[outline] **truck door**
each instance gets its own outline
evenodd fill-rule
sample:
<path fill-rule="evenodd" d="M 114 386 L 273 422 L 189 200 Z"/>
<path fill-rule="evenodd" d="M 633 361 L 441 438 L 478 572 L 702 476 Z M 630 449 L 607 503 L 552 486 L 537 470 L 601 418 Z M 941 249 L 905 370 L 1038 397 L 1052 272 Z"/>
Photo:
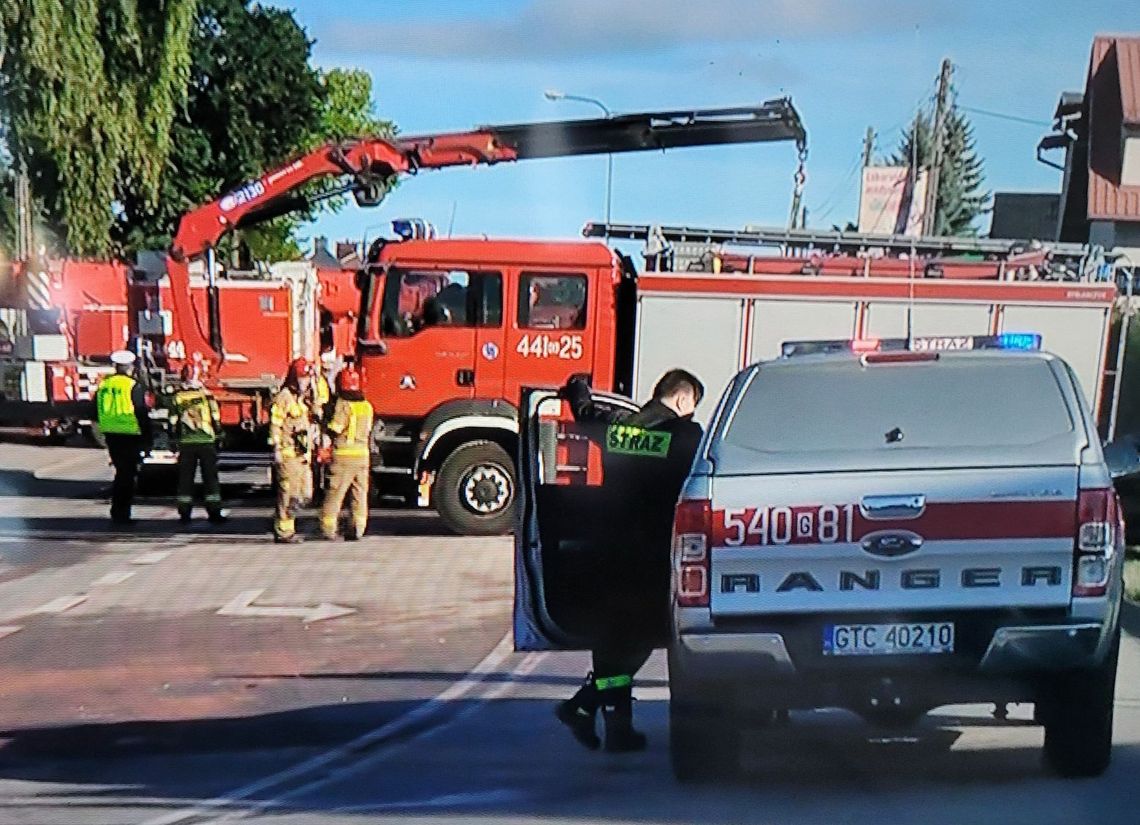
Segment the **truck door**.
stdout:
<path fill-rule="evenodd" d="M 458 269 L 438 270 L 393 268 L 386 273 L 378 321 L 386 352 L 381 356 L 368 359 L 367 383 L 370 396 L 383 399 L 384 415 L 394 417 L 422 417 L 442 402 L 474 398 L 475 393 L 478 330 L 486 321 L 488 309 L 497 303 L 501 315 L 502 277 L 500 273 Z"/>
<path fill-rule="evenodd" d="M 560 386 L 571 374 L 590 373 L 594 370 L 594 343 L 586 328 L 597 303 L 596 290 L 589 289 L 589 279 L 585 272 L 522 270 L 514 280 L 517 285 L 512 289 L 511 318 L 507 325 L 505 389 L 506 397 L 516 398 L 524 384 L 535 386 Z"/>
<path fill-rule="evenodd" d="M 516 650 L 565 650 L 589 648 L 598 633 L 597 579 L 604 547 L 606 526 L 598 516 L 602 496 L 601 453 L 599 446 L 585 437 L 585 431 L 574 423 L 569 408 L 553 390 L 523 388 L 520 403 L 520 451 L 519 458 L 520 522 L 515 534 L 515 579 L 514 630 Z M 634 411 L 637 406 L 628 399 L 594 391 L 594 403 Z"/>

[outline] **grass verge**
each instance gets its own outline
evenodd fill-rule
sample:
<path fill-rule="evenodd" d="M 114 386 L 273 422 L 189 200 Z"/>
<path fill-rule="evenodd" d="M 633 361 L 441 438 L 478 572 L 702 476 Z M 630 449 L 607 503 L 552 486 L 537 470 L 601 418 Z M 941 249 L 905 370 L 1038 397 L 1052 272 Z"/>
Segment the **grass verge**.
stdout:
<path fill-rule="evenodd" d="M 1127 549 L 1124 573 L 1125 594 L 1130 600 L 1140 602 L 1140 547 L 1131 547 Z"/>

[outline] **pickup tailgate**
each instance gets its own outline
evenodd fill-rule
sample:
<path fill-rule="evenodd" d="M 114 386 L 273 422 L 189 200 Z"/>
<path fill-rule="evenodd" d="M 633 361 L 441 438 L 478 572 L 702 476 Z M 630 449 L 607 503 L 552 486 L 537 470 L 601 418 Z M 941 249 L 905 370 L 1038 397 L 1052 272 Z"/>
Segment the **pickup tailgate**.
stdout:
<path fill-rule="evenodd" d="M 730 476 L 714 479 L 712 487 L 713 531 L 710 564 L 710 606 L 713 616 L 846 611 L 1056 607 L 1070 602 L 1078 479 L 1076 465 L 1039 466 Z"/>

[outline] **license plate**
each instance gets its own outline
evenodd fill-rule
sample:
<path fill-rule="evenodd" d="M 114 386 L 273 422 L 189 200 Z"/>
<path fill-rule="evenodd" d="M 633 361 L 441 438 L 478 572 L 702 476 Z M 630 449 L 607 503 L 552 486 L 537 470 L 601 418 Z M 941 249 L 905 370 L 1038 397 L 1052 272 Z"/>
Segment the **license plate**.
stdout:
<path fill-rule="evenodd" d="M 852 624 L 827 625 L 823 629 L 823 654 L 834 656 L 923 654 L 953 653 L 955 630 L 952 622 L 924 622 L 920 623 Z"/>

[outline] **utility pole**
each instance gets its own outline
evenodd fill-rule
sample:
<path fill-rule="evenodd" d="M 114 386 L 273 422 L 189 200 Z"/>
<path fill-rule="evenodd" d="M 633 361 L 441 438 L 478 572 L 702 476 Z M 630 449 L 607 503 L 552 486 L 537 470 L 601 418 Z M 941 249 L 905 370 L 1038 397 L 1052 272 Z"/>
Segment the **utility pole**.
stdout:
<path fill-rule="evenodd" d="M 947 58 L 942 61 L 938 85 L 931 146 L 931 160 L 928 167 L 923 225 L 923 235 L 935 235 L 937 224 L 937 197 L 940 174 L 944 158 L 944 134 L 949 113 L 948 107 L 952 70 L 952 62 Z"/>
<path fill-rule="evenodd" d="M 871 165 L 874 142 L 876 136 L 873 126 L 868 126 L 864 137 L 862 159 L 862 167 L 866 168 Z"/>

